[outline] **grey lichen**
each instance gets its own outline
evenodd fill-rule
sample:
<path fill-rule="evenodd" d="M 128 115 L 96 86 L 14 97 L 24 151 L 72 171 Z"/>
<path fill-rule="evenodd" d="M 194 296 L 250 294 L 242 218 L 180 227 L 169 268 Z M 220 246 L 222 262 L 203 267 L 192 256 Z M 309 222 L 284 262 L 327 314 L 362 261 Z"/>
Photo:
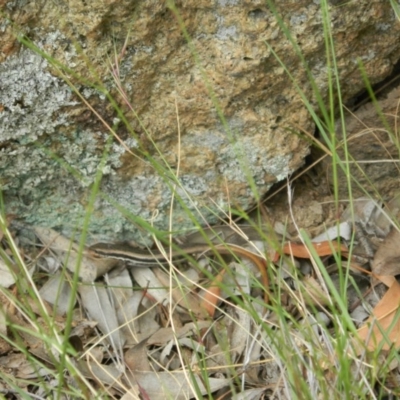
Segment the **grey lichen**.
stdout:
<path fill-rule="evenodd" d="M 49 134 L 54 133 L 57 127 L 69 124 L 67 115 L 58 111 L 63 107 L 76 104 L 71 98 L 71 90 L 64 82 L 50 74 L 47 70 L 47 61 L 29 50 L 24 50 L 17 56 L 12 56 L 0 65 L 0 103 L 4 107 L 0 114 L 0 143 L 10 140 L 25 144 L 33 142 L 44 133 Z"/>

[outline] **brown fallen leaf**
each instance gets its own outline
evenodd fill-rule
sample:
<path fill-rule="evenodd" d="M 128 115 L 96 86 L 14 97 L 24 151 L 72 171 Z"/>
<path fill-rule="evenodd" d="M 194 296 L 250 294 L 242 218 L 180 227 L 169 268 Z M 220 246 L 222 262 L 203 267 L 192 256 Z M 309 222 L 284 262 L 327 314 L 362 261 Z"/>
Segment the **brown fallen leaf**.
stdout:
<path fill-rule="evenodd" d="M 342 243 L 340 244 L 336 241 L 321 241 L 323 242 L 313 243 L 313 246 L 317 254 L 321 257 L 331 255 L 335 252 L 341 251 L 342 255 L 346 256 L 348 254 L 348 250 L 346 246 Z M 308 259 L 311 257 L 310 252 L 308 248 L 305 244 L 289 242 L 284 245 L 283 250 L 283 254 L 290 255 L 294 257 L 300 258 L 304 258 Z"/>
<path fill-rule="evenodd" d="M 194 374 L 192 379 L 196 382 L 192 385 L 187 378 L 188 372 L 179 371 L 157 372 L 135 372 L 127 371 L 122 379 L 127 387 L 139 385 L 141 389 L 141 394 L 145 393 L 151 400 L 162 400 L 169 398 L 179 400 L 184 400 L 195 397 L 199 391 L 202 395 L 214 392 L 228 385 L 231 380 L 224 378 L 208 378 L 206 385 L 200 374 L 198 376 Z M 193 387 L 197 388 L 195 394 Z"/>
<path fill-rule="evenodd" d="M 217 305 L 222 299 L 221 296 L 221 283 L 225 274 L 226 270 L 221 270 L 218 275 L 214 278 L 213 283 L 206 289 L 201 302 L 201 307 L 207 312 L 210 317 L 213 317 L 215 313 Z"/>
<path fill-rule="evenodd" d="M 368 350 L 374 350 L 382 347 L 383 350 L 388 350 L 393 345 L 398 349 L 400 345 L 400 317 L 399 313 L 400 297 L 400 285 L 395 279 L 386 293 L 376 306 L 373 311 L 372 315 L 358 331 L 358 338 L 365 343 Z M 364 349 L 360 348 L 361 352 Z"/>
<path fill-rule="evenodd" d="M 392 228 L 377 250 L 372 263 L 372 272 L 377 275 L 381 275 L 392 276 L 400 274 L 400 232 L 396 228 Z"/>
<path fill-rule="evenodd" d="M 126 365 L 130 371 L 142 371 L 140 372 L 148 371 L 152 371 L 151 366 L 148 357 L 147 340 L 145 339 L 130 349 L 125 353 L 124 358 Z"/>

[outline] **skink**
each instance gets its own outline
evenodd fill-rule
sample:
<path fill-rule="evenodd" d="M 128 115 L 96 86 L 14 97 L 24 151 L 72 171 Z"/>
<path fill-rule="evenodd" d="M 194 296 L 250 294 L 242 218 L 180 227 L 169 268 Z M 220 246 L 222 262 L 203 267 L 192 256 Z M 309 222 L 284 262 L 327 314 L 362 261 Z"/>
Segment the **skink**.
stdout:
<path fill-rule="evenodd" d="M 208 253 L 213 250 L 216 253 L 227 255 L 233 255 L 246 258 L 255 264 L 261 273 L 263 283 L 265 290 L 264 300 L 268 304 L 268 291 L 269 281 L 266 268 L 267 264 L 265 259 L 259 255 L 242 247 L 235 244 L 212 244 L 196 243 L 191 245 L 186 245 L 180 248 L 175 247 L 169 255 L 172 257 L 171 262 L 178 263 L 188 259 L 188 256 Z M 126 261 L 136 267 L 155 267 L 161 265 L 169 265 L 170 261 L 166 259 L 165 254 L 168 258 L 168 252 L 164 253 L 160 251 L 150 249 L 146 250 L 139 248 L 130 246 L 126 244 L 120 244 L 99 243 L 88 248 L 92 256 L 96 257 L 118 259 Z"/>
<path fill-rule="evenodd" d="M 129 262 L 138 267 L 150 267 L 170 264 L 165 256 L 170 257 L 172 262 L 181 262 L 187 260 L 189 255 L 199 255 L 203 253 L 208 253 L 213 250 L 218 253 L 223 254 L 235 254 L 239 256 L 243 256 L 243 254 L 251 254 L 255 257 L 260 258 L 258 254 L 254 253 L 250 250 L 245 249 L 253 239 L 260 241 L 263 233 L 249 225 L 241 225 L 234 228 L 228 225 L 223 225 L 210 228 L 206 228 L 177 239 L 180 245 L 172 244 L 172 251 L 167 250 L 164 252 L 157 249 L 144 249 L 124 243 L 99 243 L 92 246 L 88 249 L 97 256 L 108 258 L 120 259 Z"/>
<path fill-rule="evenodd" d="M 138 247 L 134 247 L 124 243 L 118 243 L 114 244 L 106 243 L 98 243 L 89 248 L 92 255 L 107 258 L 117 259 L 125 261 L 137 267 L 155 267 L 161 265 L 167 265 L 171 262 L 179 263 L 184 261 L 190 259 L 189 255 L 196 255 L 205 254 L 213 251 L 220 254 L 243 256 L 247 258 L 254 257 L 261 260 L 261 256 L 240 246 L 233 244 L 210 244 L 197 243 L 180 247 L 174 247 L 171 252 L 166 250 L 165 252 L 155 249 L 143 249 Z M 171 256 L 171 260 L 167 259 Z"/>

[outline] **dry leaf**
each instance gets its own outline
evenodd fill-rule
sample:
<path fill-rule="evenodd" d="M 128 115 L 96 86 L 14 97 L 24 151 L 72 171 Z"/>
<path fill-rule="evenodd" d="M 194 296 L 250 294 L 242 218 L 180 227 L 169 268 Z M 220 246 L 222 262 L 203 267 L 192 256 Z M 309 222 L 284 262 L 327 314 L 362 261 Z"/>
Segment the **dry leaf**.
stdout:
<path fill-rule="evenodd" d="M 312 242 L 316 242 L 331 241 L 337 239 L 338 237 L 342 238 L 346 240 L 350 240 L 351 238 L 352 232 L 351 223 L 347 221 L 346 222 L 342 222 L 338 225 L 335 225 L 329 228 L 324 232 L 317 236 L 312 239 Z"/>
<path fill-rule="evenodd" d="M 365 197 L 361 197 L 353 200 L 353 207 L 347 207 L 343 213 L 340 219 L 343 221 L 352 222 L 350 223 L 356 222 L 360 223 L 370 234 L 375 234 L 373 227 L 377 224 L 375 221 L 382 212 L 381 203 L 369 198 Z"/>
<path fill-rule="evenodd" d="M 207 384 L 205 387 L 203 377 L 195 375 L 189 379 L 186 372 L 170 372 L 137 372 L 133 373 L 127 372 L 124 376 L 127 381 L 126 383 L 128 387 L 132 385 L 134 386 L 138 384 L 142 391 L 152 400 L 163 400 L 168 399 L 181 400 L 185 400 L 196 397 L 196 393 L 192 392 L 193 384 L 189 381 L 196 380 L 195 384 L 200 392 L 204 395 L 208 393 L 212 393 L 230 384 L 230 379 L 207 378 Z"/>
<path fill-rule="evenodd" d="M 122 373 L 121 369 L 114 365 L 107 365 L 101 364 L 101 366 L 98 362 L 89 360 L 87 361 L 81 361 L 76 364 L 77 367 L 84 376 L 88 378 L 93 378 L 105 385 L 111 386 L 116 384 L 118 379 L 121 377 Z"/>
<path fill-rule="evenodd" d="M 217 305 L 222 299 L 221 294 L 221 284 L 223 280 L 226 271 L 225 269 L 220 271 L 218 275 L 214 278 L 212 283 L 209 287 L 204 289 L 200 296 L 202 297 L 201 304 L 201 308 L 205 310 L 209 316 L 213 317 L 215 313 Z"/>
<path fill-rule="evenodd" d="M 21 353 L 11 353 L 6 356 L 0 357 L 0 367 L 3 373 L 4 370 L 16 377 L 24 379 L 29 379 L 42 378 L 43 376 L 50 375 L 51 373 L 50 369 L 40 368 L 36 365 L 32 363 L 32 361 L 27 359 L 25 354 Z"/>
<path fill-rule="evenodd" d="M 301 285 L 301 291 L 305 301 L 307 305 L 320 306 L 325 306 L 330 304 L 329 296 L 320 284 L 313 276 L 307 276 L 302 279 Z"/>
<path fill-rule="evenodd" d="M 137 384 L 135 386 L 130 388 L 121 398 L 121 400 L 136 400 L 140 399 L 147 400 L 150 398 L 140 397 L 140 391 Z"/>
<path fill-rule="evenodd" d="M 399 313 L 400 297 L 400 284 L 395 280 L 384 296 L 373 310 L 373 314 L 367 321 L 358 331 L 358 336 L 366 345 L 369 350 L 374 350 L 383 344 L 383 349 L 386 350 L 390 348 L 393 344 L 398 349 L 400 345 L 400 317 Z M 385 336 L 388 337 L 390 342 L 386 341 Z M 385 337 L 382 333 L 383 330 Z"/>
<path fill-rule="evenodd" d="M 121 333 L 124 337 L 126 341 L 126 345 L 133 345 L 147 338 L 156 331 L 161 327 L 157 321 L 157 311 L 156 307 L 153 307 L 154 303 L 146 297 L 143 297 L 143 292 L 135 291 L 132 295 L 118 310 L 118 318 L 121 328 Z"/>
<path fill-rule="evenodd" d="M 132 371 L 139 371 L 143 372 L 152 370 L 150 363 L 148 359 L 148 352 L 146 340 L 139 343 L 125 353 L 124 358 L 127 367 Z"/>
<path fill-rule="evenodd" d="M 14 284 L 15 283 L 16 273 L 12 271 L 10 271 L 10 269 L 2 258 L 0 258 L 0 277 L 1 275 L 0 285 L 1 287 L 8 288 Z"/>
<path fill-rule="evenodd" d="M 169 292 L 156 276 L 153 270 L 149 268 L 132 268 L 132 275 L 137 283 L 144 289 L 146 289 L 146 293 L 148 294 L 158 302 L 163 304 L 168 303 L 169 297 Z"/>
<path fill-rule="evenodd" d="M 232 359 L 235 362 L 243 353 L 245 349 L 249 346 L 251 333 L 251 322 L 252 318 L 249 312 L 238 307 L 231 310 L 234 314 L 231 323 L 231 329 L 228 329 L 230 346 L 229 346 Z"/>
<path fill-rule="evenodd" d="M 162 346 L 172 340 L 176 337 L 180 338 L 182 337 L 186 337 L 195 333 L 199 333 L 202 329 L 208 329 L 211 325 L 211 321 L 197 321 L 196 323 L 192 322 L 188 323 L 181 327 L 175 330 L 170 327 L 166 328 L 162 328 L 149 337 L 147 341 L 147 345 L 153 345 Z"/>
<path fill-rule="evenodd" d="M 113 271 L 105 276 L 105 280 L 109 290 L 112 296 L 113 302 L 118 313 L 120 309 L 133 294 L 133 284 L 128 271 L 125 267 L 123 270 Z"/>
<path fill-rule="evenodd" d="M 316 252 L 320 257 L 332 255 L 335 252 L 341 251 L 342 255 L 347 255 L 348 251 L 347 247 L 342 243 L 340 244 L 336 241 L 324 241 L 322 242 L 313 243 L 313 246 Z M 304 258 L 308 259 L 311 258 L 311 254 L 308 248 L 305 244 L 299 243 L 295 243 L 289 242 L 284 245 L 283 250 L 284 254 L 299 258 Z"/>
<path fill-rule="evenodd" d="M 58 315 L 65 315 L 70 308 L 71 304 L 71 286 L 66 280 L 62 273 L 59 271 L 52 276 L 42 287 L 39 291 L 42 299 L 55 306 L 55 310 Z"/>
<path fill-rule="evenodd" d="M 397 229 L 393 228 L 386 237 L 381 244 L 375 254 L 374 259 L 372 263 L 372 272 L 377 275 L 387 275 L 392 276 L 400 274 L 400 233 Z"/>
<path fill-rule="evenodd" d="M 79 285 L 79 292 L 83 305 L 92 319 L 98 322 L 98 326 L 101 332 L 105 334 L 107 339 L 112 345 L 116 351 L 120 351 L 124 344 L 120 334 L 119 325 L 117 319 L 115 308 L 111 302 L 106 288 L 92 285 Z"/>
<path fill-rule="evenodd" d="M 206 310 L 201 306 L 200 302 L 200 298 L 195 294 L 191 293 L 192 287 L 188 285 L 182 285 L 180 284 L 175 287 L 171 288 L 171 297 L 175 305 L 182 307 L 184 311 L 192 313 L 198 318 L 205 318 L 207 314 Z M 160 269 L 156 268 L 153 272 L 159 281 L 162 287 L 170 287 L 170 276 Z"/>
<path fill-rule="evenodd" d="M 400 206 L 400 193 L 397 193 L 387 204 L 384 210 L 382 210 L 375 219 L 375 223 L 379 234 L 380 232 L 380 236 L 386 236 L 389 232 L 391 228 L 395 226 L 394 220 L 396 220 L 399 218 Z"/>

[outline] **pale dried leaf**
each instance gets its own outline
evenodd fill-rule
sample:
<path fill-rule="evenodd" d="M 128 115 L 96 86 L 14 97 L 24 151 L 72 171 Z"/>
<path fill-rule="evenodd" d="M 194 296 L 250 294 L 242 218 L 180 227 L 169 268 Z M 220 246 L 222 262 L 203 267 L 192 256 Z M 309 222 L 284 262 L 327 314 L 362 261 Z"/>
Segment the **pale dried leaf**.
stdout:
<path fill-rule="evenodd" d="M 225 372 L 226 366 L 232 364 L 232 362 L 229 353 L 221 348 L 220 344 L 214 344 L 213 346 L 209 346 L 209 349 L 207 355 L 206 364 L 206 368 L 216 372 L 218 371 Z M 216 369 L 220 366 L 220 370 Z"/>
<path fill-rule="evenodd" d="M 137 385 L 135 386 L 130 388 L 121 398 L 121 400 L 141 400 L 142 398 L 140 395 L 140 391 Z"/>
<path fill-rule="evenodd" d="M 365 226 L 367 225 L 369 221 L 373 218 L 375 214 L 378 214 L 381 207 L 379 203 L 372 199 L 365 197 L 361 197 L 354 200 L 353 202 L 354 220 L 361 223 Z M 353 222 L 352 215 L 352 208 L 348 207 L 343 213 L 341 217 L 341 221 L 346 221 Z"/>
<path fill-rule="evenodd" d="M 365 308 L 363 305 L 359 305 L 361 306 L 356 307 L 350 315 L 357 327 L 359 327 L 370 315 L 370 314 Z"/>
<path fill-rule="evenodd" d="M 236 394 L 232 397 L 232 400 L 256 400 L 261 399 L 263 394 L 265 393 L 266 389 L 261 387 L 262 388 L 256 388 L 245 390 L 240 393 Z"/>
<path fill-rule="evenodd" d="M 71 332 L 71 336 L 76 336 L 80 337 L 84 335 L 85 335 L 85 331 L 90 330 L 91 330 L 97 325 L 97 321 L 90 321 L 86 319 L 83 319 L 78 321 L 74 321 L 75 324 L 77 324 L 72 330 Z"/>
<path fill-rule="evenodd" d="M 170 355 L 175 352 L 172 351 L 175 344 L 175 340 L 172 340 L 166 344 L 162 350 L 159 359 L 160 365 L 165 366 L 170 365 L 170 361 L 171 361 Z M 175 370 L 182 367 L 182 366 L 179 360 L 172 368 L 170 366 L 170 369 Z M 182 354 L 182 347 L 180 350 Z M 176 361 L 178 360 L 173 360 Z"/>
<path fill-rule="evenodd" d="M 115 385 L 119 386 L 118 379 L 122 376 L 122 371 L 114 365 L 109 365 L 99 364 L 95 361 L 89 361 L 81 361 L 78 363 L 76 363 L 76 366 L 83 375 L 88 378 L 96 380 L 104 385 L 112 386 Z"/>
<path fill-rule="evenodd" d="M 202 330 L 210 327 L 211 323 L 210 321 L 197 321 L 196 323 L 192 322 L 188 323 L 181 327 L 175 330 L 170 327 L 166 328 L 162 328 L 148 338 L 147 345 L 155 345 L 162 346 L 175 338 L 187 337 L 188 335 L 197 334 Z"/>
<path fill-rule="evenodd" d="M 146 341 L 144 340 L 133 347 L 126 352 L 124 357 L 127 367 L 132 371 L 139 371 L 143 372 L 147 371 L 151 371 L 151 367 L 148 358 Z"/>
<path fill-rule="evenodd" d="M 244 259 L 241 263 L 231 262 L 229 265 L 229 273 L 225 273 L 223 280 L 222 293 L 222 297 L 224 298 L 232 296 L 232 293 L 239 296 L 245 294 L 250 294 L 251 288 L 251 279 L 254 275 L 254 273 L 258 273 L 258 271 L 250 260 Z M 227 290 L 223 289 L 227 287 Z"/>
<path fill-rule="evenodd" d="M 391 348 L 394 345 L 397 350 L 400 346 L 400 322 L 399 315 L 400 293 L 400 284 L 395 280 L 383 297 L 373 310 L 373 314 L 358 331 L 358 338 L 366 342 L 366 345 L 369 350 L 376 350 L 377 348 L 387 350 Z M 359 351 L 363 351 L 362 347 Z"/>
<path fill-rule="evenodd" d="M 152 269 L 148 268 L 132 268 L 132 274 L 136 282 L 151 296 L 158 302 L 164 304 L 168 302 L 169 296 L 169 292 L 164 287 L 154 273 Z"/>
<path fill-rule="evenodd" d="M 0 357 L 0 366 L 4 368 L 13 369 L 17 369 L 24 365 L 26 361 L 26 357 L 24 354 L 20 353 L 10 353 L 10 354 Z"/>
<path fill-rule="evenodd" d="M 261 358 L 263 351 L 263 345 L 258 334 L 251 336 L 244 357 L 244 366 L 246 381 L 250 382 L 254 384 L 262 384 L 259 373 L 262 367 L 259 362 Z"/>
<path fill-rule="evenodd" d="M 18 330 L 18 335 L 20 335 L 24 342 L 25 347 L 30 349 L 28 350 L 37 357 L 48 362 L 50 364 L 54 364 L 54 360 L 58 361 L 58 351 L 52 354 L 47 345 L 42 339 L 38 337 L 37 332 L 30 324 L 21 318 L 16 314 L 8 314 L 8 321 L 11 326 L 14 325 L 25 329 Z M 43 329 L 46 329 L 46 326 L 42 326 Z"/>
<path fill-rule="evenodd" d="M 61 262 L 60 262 L 59 258 L 58 258 L 51 256 L 44 256 L 43 258 L 45 259 L 46 263 L 47 264 L 44 264 L 40 265 L 40 268 L 50 274 L 54 274 L 61 266 Z"/>
<path fill-rule="evenodd" d="M 10 271 L 10 269 L 2 258 L 0 258 L 0 277 L 1 275 L 0 285 L 1 287 L 8 288 L 14 284 L 16 279 L 16 275 L 14 271 Z"/>
<path fill-rule="evenodd" d="M 78 251 L 79 247 L 75 243 L 61 235 L 61 234 L 51 228 L 35 227 L 34 230 L 36 234 L 45 246 L 47 246 L 56 252 L 61 252 L 65 253 L 71 250 Z"/>
<path fill-rule="evenodd" d="M 59 271 L 50 278 L 42 287 L 39 291 L 42 299 L 55 306 L 55 310 L 58 315 L 62 315 L 66 314 L 69 310 L 71 306 L 71 288 L 70 284 L 66 280 L 63 274 Z"/>
<path fill-rule="evenodd" d="M 0 334 L 4 336 L 7 336 L 7 326 L 6 315 L 4 311 L 3 306 L 4 305 L 0 304 Z"/>
<path fill-rule="evenodd" d="M 185 312 L 190 311 L 194 315 L 195 315 L 199 318 L 205 318 L 207 314 L 205 309 L 201 307 L 199 296 L 192 293 L 192 287 L 187 285 L 178 285 L 176 288 L 174 283 L 174 287 L 170 291 L 174 304 L 175 304 L 183 308 L 181 309 L 179 308 L 176 310 Z M 161 286 L 166 287 L 170 287 L 170 277 L 163 271 L 159 269 L 155 269 L 154 274 L 157 278 Z"/>
<path fill-rule="evenodd" d="M 5 356 L 0 357 L 0 363 L 1 369 L 7 370 L 11 375 L 24 379 L 31 379 L 43 377 L 51 374 L 51 371 L 49 369 L 41 368 L 39 369 L 37 365 L 33 364 L 32 361 L 27 359 L 23 353 L 11 353 Z"/>
<path fill-rule="evenodd" d="M 113 271 L 105 276 L 105 280 L 107 284 L 113 299 L 113 303 L 115 304 L 117 311 L 121 308 L 132 295 L 133 293 L 133 284 L 131 279 L 129 273 L 126 268 L 125 269 Z"/>
<path fill-rule="evenodd" d="M 229 338 L 230 342 L 230 350 L 232 358 L 235 362 L 237 357 L 241 355 L 249 342 L 251 333 L 250 334 L 251 324 L 252 318 L 248 312 L 239 308 L 234 309 L 235 314 L 232 320 L 233 324 Z M 234 356 L 235 354 L 236 358 Z"/>
<path fill-rule="evenodd" d="M 204 354 L 206 350 L 205 346 L 199 342 L 194 340 L 191 338 L 183 337 L 185 338 L 180 338 L 179 337 L 178 342 L 181 347 L 185 347 L 196 352 L 201 352 L 199 353 Z M 171 341 L 171 343 L 175 343 L 173 342 Z"/>
<path fill-rule="evenodd" d="M 256 229 L 249 225 L 234 226 L 228 225 L 220 225 L 201 229 L 189 234 L 182 238 L 177 238 L 182 242 L 188 244 L 209 244 L 210 242 L 214 244 L 223 244 L 227 243 L 241 245 L 246 243 L 254 238 L 258 239 L 260 235 Z"/>
<path fill-rule="evenodd" d="M 337 227 L 336 225 L 329 228 L 324 232 L 312 239 L 312 242 L 317 242 L 330 241 L 338 239 L 338 237 L 342 238 L 348 241 L 349 240 L 351 239 L 352 231 L 351 223 L 348 221 L 347 221 L 340 223 Z"/>
<path fill-rule="evenodd" d="M 378 249 L 375 254 L 374 259 L 372 263 L 372 272 L 377 275 L 383 275 L 392 276 L 400 274 L 400 232 L 396 229 L 392 229 L 380 245 Z"/>
<path fill-rule="evenodd" d="M 21 367 L 20 367 L 16 374 L 16 377 L 23 379 L 32 379 L 49 376 L 51 374 L 51 370 L 46 368 L 45 366 L 38 368 L 39 367 L 30 361 L 26 361 L 28 362 Z"/>
<path fill-rule="evenodd" d="M 315 278 L 311 276 L 307 276 L 302 280 L 301 285 L 301 292 L 306 304 L 316 306 L 326 305 L 330 304 L 329 296 L 324 289 L 320 284 Z"/>
<path fill-rule="evenodd" d="M 196 385 L 199 389 L 202 395 L 208 394 L 208 389 L 210 392 L 214 392 L 228 385 L 230 381 L 229 379 L 225 379 L 207 378 L 207 387 L 204 386 L 202 377 L 190 377 L 189 373 L 185 374 L 184 372 L 142 372 L 130 373 L 128 372 L 125 376 L 128 385 L 134 385 L 138 384 L 143 392 L 152 400 L 163 400 L 168 399 L 181 400 L 185 400 L 196 397 L 196 393 L 192 389 L 193 385 L 191 380 L 196 379 Z"/>
<path fill-rule="evenodd" d="M 121 338 L 119 326 L 114 305 L 111 302 L 107 290 L 103 287 L 97 287 L 93 285 L 79 285 L 79 292 L 83 305 L 92 319 L 98 322 L 98 326 L 102 333 L 106 335 L 108 341 L 113 345 L 114 349 L 119 351 L 123 345 L 123 339 Z"/>
<path fill-rule="evenodd" d="M 396 225 L 392 220 L 398 220 L 400 212 L 400 193 L 398 193 L 387 203 L 387 207 L 378 214 L 374 221 L 381 234 L 381 236 L 385 236 L 389 233 L 390 229 Z"/>
<path fill-rule="evenodd" d="M 143 297 L 143 293 L 138 292 L 134 292 L 132 296 L 118 309 L 118 318 L 121 328 L 121 333 L 124 337 L 127 345 L 131 344 L 135 344 L 148 337 L 159 329 L 160 325 L 156 322 L 157 316 L 157 311 L 155 307 L 152 308 L 152 302 L 147 298 Z"/>

